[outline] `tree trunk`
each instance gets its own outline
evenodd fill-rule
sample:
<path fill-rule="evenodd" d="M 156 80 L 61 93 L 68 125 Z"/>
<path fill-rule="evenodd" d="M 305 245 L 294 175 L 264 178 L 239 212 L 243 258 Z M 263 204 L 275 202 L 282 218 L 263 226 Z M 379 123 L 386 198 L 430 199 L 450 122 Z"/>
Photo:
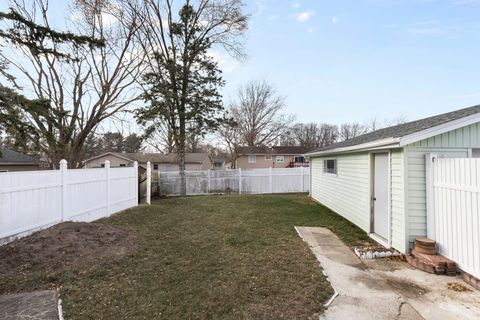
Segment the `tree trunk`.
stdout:
<path fill-rule="evenodd" d="M 181 196 L 185 196 L 187 192 L 185 170 L 185 153 L 186 145 L 185 140 L 186 136 L 185 131 L 186 131 L 185 126 L 185 118 L 184 114 L 180 114 L 180 121 L 179 136 L 179 148 L 178 152 L 179 156 L 179 165 L 180 177 L 181 181 L 180 192 Z"/>

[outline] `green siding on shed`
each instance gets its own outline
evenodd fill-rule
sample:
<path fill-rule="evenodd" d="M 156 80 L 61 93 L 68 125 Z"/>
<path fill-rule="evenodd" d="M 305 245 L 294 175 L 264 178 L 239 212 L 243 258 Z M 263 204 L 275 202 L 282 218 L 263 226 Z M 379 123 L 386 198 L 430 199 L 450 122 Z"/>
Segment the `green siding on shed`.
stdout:
<path fill-rule="evenodd" d="M 391 151 L 391 205 L 391 243 L 392 247 L 402 252 L 406 251 L 405 220 L 405 187 L 404 168 L 405 164 L 404 159 L 404 154 L 402 149 L 395 149 Z"/>
<path fill-rule="evenodd" d="M 354 153 L 352 154 L 340 155 L 332 157 L 315 157 L 311 159 L 312 173 L 312 187 L 311 194 L 313 198 L 355 224 L 367 232 L 369 232 L 370 192 L 370 158 L 368 153 Z M 337 159 L 337 175 L 327 174 L 323 174 L 323 159 Z"/>
<path fill-rule="evenodd" d="M 404 148 L 407 161 L 406 165 L 407 171 L 406 179 L 408 188 L 406 196 L 407 202 L 406 207 L 408 226 L 407 230 L 409 246 L 411 247 L 416 236 L 426 236 L 427 232 L 426 227 L 426 204 L 425 161 L 425 155 L 429 153 L 434 153 L 440 156 L 451 157 L 469 157 L 469 148 L 480 148 L 480 124 L 476 123 L 468 126 L 447 132 L 443 134 L 419 141 Z"/>

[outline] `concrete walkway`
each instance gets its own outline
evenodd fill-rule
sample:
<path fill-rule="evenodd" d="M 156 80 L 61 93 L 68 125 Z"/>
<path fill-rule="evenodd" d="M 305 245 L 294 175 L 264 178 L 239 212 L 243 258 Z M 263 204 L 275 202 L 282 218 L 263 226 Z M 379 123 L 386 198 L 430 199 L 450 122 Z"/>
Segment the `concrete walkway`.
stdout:
<path fill-rule="evenodd" d="M 15 294 L 0 296 L 0 319 L 5 320 L 59 320 L 56 291 L 48 290 L 44 291 L 37 291 L 29 293 Z"/>
<path fill-rule="evenodd" d="M 447 288 L 447 282 L 458 282 L 466 286 L 460 278 L 432 275 L 412 268 L 404 262 L 379 260 L 362 261 L 333 233 L 329 229 L 310 227 L 296 227 L 299 234 L 308 244 L 323 268 L 338 295 L 333 301 L 321 318 L 326 319 L 420 319 L 480 319 L 480 292 L 475 290 L 468 292 L 455 292 Z"/>

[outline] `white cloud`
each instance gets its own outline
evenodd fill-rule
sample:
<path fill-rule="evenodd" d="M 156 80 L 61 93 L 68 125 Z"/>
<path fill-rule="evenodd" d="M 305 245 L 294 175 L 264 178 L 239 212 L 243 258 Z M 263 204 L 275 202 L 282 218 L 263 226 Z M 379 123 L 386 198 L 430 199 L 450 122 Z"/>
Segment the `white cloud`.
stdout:
<path fill-rule="evenodd" d="M 300 2 L 296 1 L 295 0 L 292 4 L 292 7 L 297 8 L 299 8 L 301 6 Z"/>
<path fill-rule="evenodd" d="M 300 13 L 296 14 L 296 19 L 301 22 L 305 22 L 309 20 L 314 14 L 315 16 L 315 11 L 309 9 Z"/>
<path fill-rule="evenodd" d="M 334 24 L 336 24 L 340 22 L 340 18 L 336 16 L 334 16 L 331 18 L 331 22 Z"/>
<path fill-rule="evenodd" d="M 218 66 L 223 72 L 228 73 L 233 71 L 238 67 L 239 63 L 239 62 L 230 56 L 226 54 L 213 49 L 208 51 L 208 55 L 212 57 L 214 61 L 218 63 Z"/>
<path fill-rule="evenodd" d="M 315 28 L 311 27 L 307 29 L 308 34 L 309 33 L 313 33 L 314 31 L 314 29 Z"/>

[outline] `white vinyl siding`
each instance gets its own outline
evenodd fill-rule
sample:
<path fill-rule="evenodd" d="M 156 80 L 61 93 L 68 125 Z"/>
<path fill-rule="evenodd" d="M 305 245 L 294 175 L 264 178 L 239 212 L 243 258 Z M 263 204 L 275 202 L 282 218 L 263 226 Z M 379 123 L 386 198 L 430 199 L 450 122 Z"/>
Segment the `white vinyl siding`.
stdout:
<path fill-rule="evenodd" d="M 337 161 L 337 175 L 327 174 L 323 174 L 324 166 L 324 160 L 329 158 L 316 157 L 311 159 L 312 185 L 311 195 L 316 200 L 352 222 L 367 232 L 369 232 L 370 198 L 370 181 L 369 177 L 370 171 L 370 155 L 367 153 L 358 153 L 354 154 L 340 155 L 336 157 Z"/>
<path fill-rule="evenodd" d="M 404 154 L 402 149 L 395 149 L 391 151 L 391 159 L 390 163 L 391 167 L 391 221 L 391 243 L 392 247 L 402 252 L 406 252 L 405 222 L 405 200 L 404 165 Z"/>

